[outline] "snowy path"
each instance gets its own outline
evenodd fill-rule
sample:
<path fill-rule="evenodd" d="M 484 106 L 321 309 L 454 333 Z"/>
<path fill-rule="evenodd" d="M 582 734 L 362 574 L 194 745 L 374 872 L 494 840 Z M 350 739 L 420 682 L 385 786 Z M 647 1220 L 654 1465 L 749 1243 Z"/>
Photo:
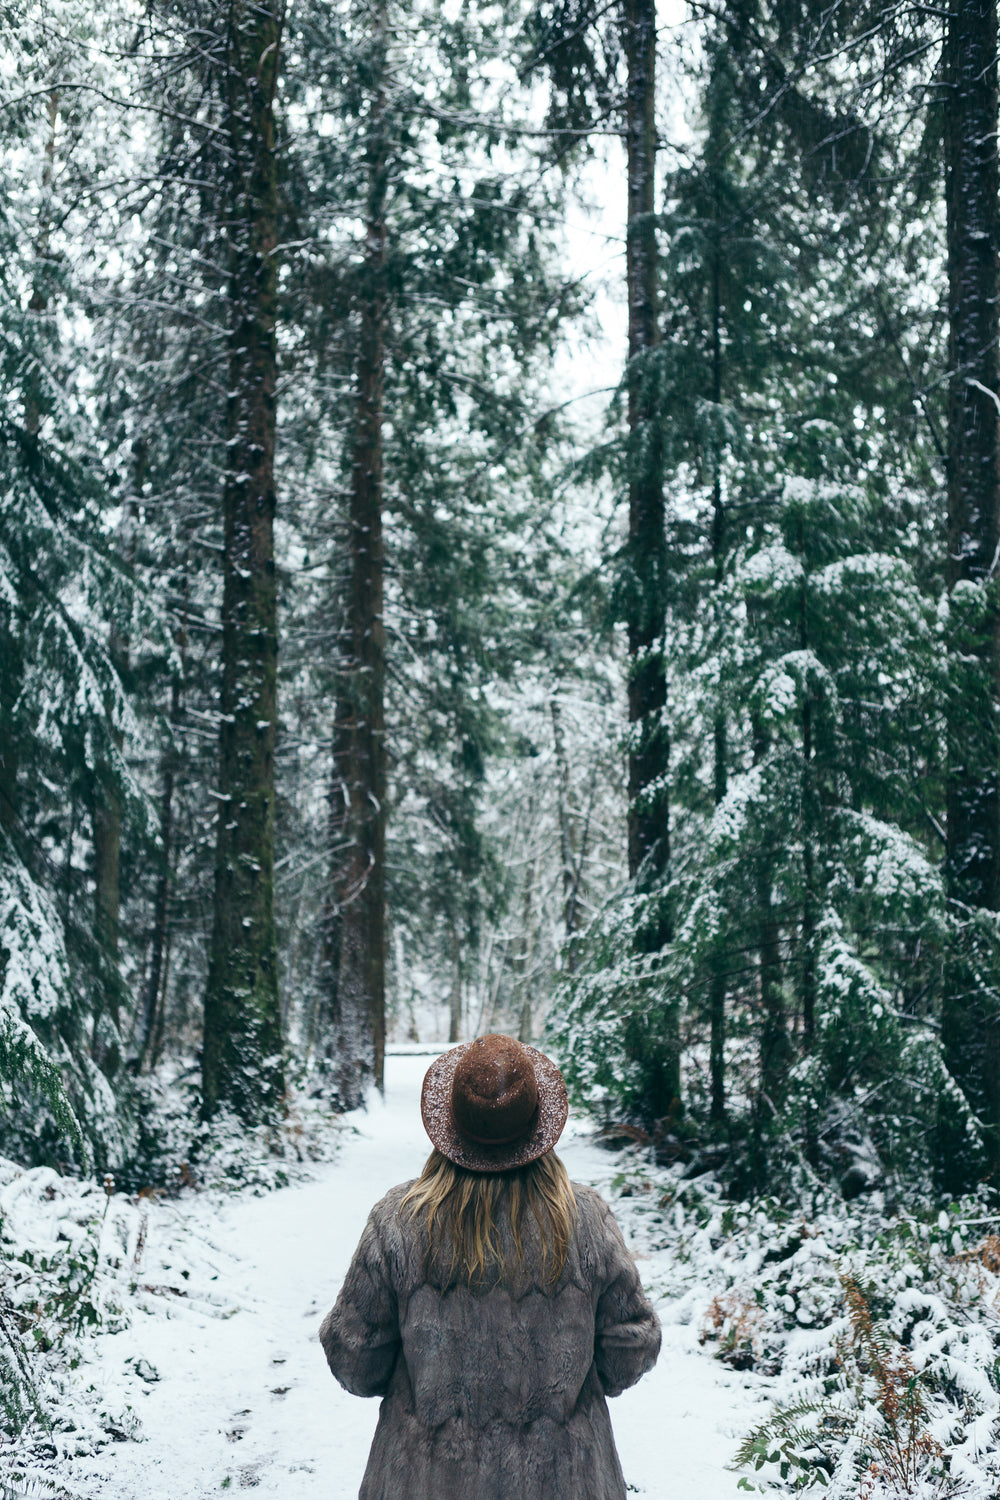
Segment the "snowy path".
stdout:
<path fill-rule="evenodd" d="M 127 1360 L 148 1360 L 160 1377 L 137 1399 L 146 1442 L 117 1444 L 72 1465 L 72 1482 L 83 1494 L 109 1500 L 200 1500 L 224 1490 L 255 1488 L 269 1500 L 355 1500 L 376 1419 L 378 1402 L 351 1398 L 328 1376 L 316 1336 L 320 1318 L 332 1302 L 371 1205 L 390 1185 L 418 1173 L 429 1148 L 420 1123 L 417 1099 L 427 1057 L 390 1057 L 385 1098 L 362 1116 L 335 1163 L 321 1168 L 318 1180 L 256 1198 L 238 1195 L 218 1206 L 192 1199 L 182 1207 L 174 1238 L 181 1264 L 185 1236 L 200 1235 L 208 1240 L 207 1264 L 217 1267 L 210 1285 L 208 1269 L 191 1280 L 191 1300 L 169 1299 L 170 1317 L 137 1314 L 126 1333 L 101 1337 L 94 1376 L 112 1394 Z M 741 1380 L 698 1351 L 693 1328 L 667 1323 L 660 1363 L 636 1388 L 612 1403 L 613 1423 L 629 1487 L 656 1500 L 729 1500 L 737 1494 L 737 1476 L 726 1469 L 739 1434 L 748 1426 L 754 1399 Z M 574 1179 L 586 1181 L 607 1174 L 607 1156 L 568 1130 L 559 1148 Z"/>

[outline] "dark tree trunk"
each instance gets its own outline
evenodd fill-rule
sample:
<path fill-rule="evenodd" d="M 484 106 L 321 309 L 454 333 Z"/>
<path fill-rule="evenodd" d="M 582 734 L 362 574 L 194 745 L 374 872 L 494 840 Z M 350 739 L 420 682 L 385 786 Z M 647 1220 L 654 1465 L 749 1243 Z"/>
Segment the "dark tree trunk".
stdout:
<path fill-rule="evenodd" d="M 954 0 L 947 21 L 945 52 L 944 126 L 950 332 L 947 467 L 948 509 L 948 583 L 953 592 L 961 583 L 991 584 L 981 608 L 972 609 L 965 599 L 955 601 L 953 682 L 949 703 L 947 805 L 947 879 L 949 896 L 957 909 L 1000 910 L 1000 737 L 997 718 L 1000 699 L 1000 618 L 996 579 L 1000 541 L 1000 446 L 998 323 L 1000 221 L 997 156 L 997 13 L 995 0 Z M 949 1066 L 985 1126 L 994 1173 L 1000 1168 L 1000 1014 L 971 969 L 949 975 L 943 1003 L 942 1035 Z"/>
<path fill-rule="evenodd" d="M 118 962 L 121 893 L 120 878 L 123 802 L 118 776 L 112 766 L 103 763 L 98 769 L 93 788 L 92 823 L 94 858 L 95 927 L 99 942 L 114 963 Z M 121 559 L 131 569 L 135 559 L 135 534 L 140 500 L 145 479 L 148 450 L 145 440 L 137 439 L 132 446 L 133 467 L 131 492 L 124 501 L 119 543 Z M 119 678 L 127 684 L 130 661 L 130 639 L 118 624 L 112 624 L 109 637 L 109 656 Z M 110 996 L 110 1002 L 116 1027 L 119 1021 L 116 996 Z M 117 731 L 114 737 L 117 750 L 123 749 L 123 736 Z"/>
<path fill-rule="evenodd" d="M 821 900 L 816 854 L 822 842 L 822 818 L 814 751 L 814 702 L 806 693 L 803 700 L 801 715 L 801 743 L 802 765 L 801 794 L 801 834 L 803 853 L 803 900 L 800 941 L 802 962 L 801 1011 L 803 1041 L 806 1051 L 811 1050 L 814 1038 L 817 983 L 817 931 Z M 804 524 L 800 516 L 798 526 L 798 550 L 802 573 L 799 602 L 799 647 L 804 653 L 810 646 L 808 615 L 808 580 Z"/>
<path fill-rule="evenodd" d="M 626 246 L 629 358 L 627 381 L 630 448 L 628 578 L 626 587 L 629 666 L 628 704 L 632 738 L 628 767 L 628 855 L 630 875 L 650 884 L 666 870 L 669 859 L 669 802 L 668 798 L 669 738 L 665 720 L 666 682 L 664 651 L 666 547 L 662 467 L 656 388 L 650 357 L 657 343 L 658 263 L 655 218 L 656 127 L 654 114 L 656 33 L 654 0 L 623 0 L 623 31 L 628 70 L 625 125 L 628 154 L 628 216 Z"/>
<path fill-rule="evenodd" d="M 4 640 L 0 652 L 0 829 L 9 835 L 15 832 L 19 823 L 18 800 L 18 775 L 20 764 L 20 745 L 16 717 L 24 667 L 20 643 L 15 635 Z M 56 136 L 59 113 L 59 93 L 53 89 L 48 96 L 49 128 L 45 146 L 42 174 L 42 198 L 39 205 L 37 233 L 34 246 L 35 262 L 32 293 L 28 304 L 30 312 L 40 325 L 48 310 L 46 287 L 50 237 L 50 197 L 53 181 Z M 23 393 L 23 417 L 29 461 L 37 459 L 38 439 L 42 415 L 41 360 L 29 361 Z"/>
<path fill-rule="evenodd" d="M 98 939 L 108 956 L 117 961 L 119 948 L 120 888 L 120 863 L 122 816 L 121 796 L 117 782 L 111 774 L 98 777 L 93 790 L 92 824 L 94 855 L 94 880 L 95 926 Z"/>
<path fill-rule="evenodd" d="M 183 671 L 186 658 L 187 636 L 185 620 L 174 638 L 180 652 L 182 672 L 172 683 L 170 715 L 171 741 L 163 758 L 163 780 L 160 803 L 160 849 L 153 908 L 149 964 L 140 1002 L 130 1065 L 135 1072 L 140 1072 L 150 1055 L 166 979 L 169 906 L 172 877 L 174 834 L 174 801 L 176 777 L 176 751 L 173 740 L 179 731 L 181 715 Z"/>
<path fill-rule="evenodd" d="M 769 1111 L 777 1106 L 784 1091 L 790 1052 L 782 995 L 779 924 L 774 910 L 771 886 L 772 862 L 765 852 L 759 862 L 757 877 L 757 897 L 759 920 L 760 995 L 762 1014 L 760 1056 L 761 1088 Z"/>
<path fill-rule="evenodd" d="M 557 804 L 559 827 L 563 898 L 563 920 L 567 971 L 573 973 L 574 959 L 571 941 L 579 922 L 579 875 L 574 848 L 569 803 L 570 774 L 559 704 L 553 699 L 550 705 L 553 728 L 557 778 Z"/>
<path fill-rule="evenodd" d="M 172 760 L 165 765 L 160 811 L 160 864 L 155 889 L 149 965 L 141 999 L 131 1067 L 137 1072 L 141 1070 L 149 1052 L 164 977 L 173 839 L 174 772 Z"/>
<path fill-rule="evenodd" d="M 515 993 L 519 993 L 518 1016 L 518 1040 L 524 1043 L 531 1043 L 532 1037 L 534 1010 L 532 987 L 532 970 L 536 933 L 536 926 L 534 922 L 536 860 L 532 858 L 527 867 L 523 892 L 521 921 L 522 925 L 515 967 Z M 529 824 L 532 819 L 529 811 Z"/>
<path fill-rule="evenodd" d="M 626 245 L 629 352 L 627 375 L 629 446 L 629 529 L 625 586 L 630 737 L 628 764 L 628 871 L 641 890 L 655 890 L 668 869 L 670 853 L 668 772 L 670 744 L 666 720 L 666 670 L 664 653 L 666 554 L 663 460 L 654 359 L 658 336 L 658 269 L 655 186 L 656 153 L 655 100 L 656 17 L 654 0 L 622 0 L 623 45 L 627 64 L 625 124 L 628 158 L 628 215 Z M 675 1118 L 680 1108 L 680 1053 L 676 1004 L 669 1002 L 651 1031 L 644 1026 L 627 1028 L 627 1050 L 640 1062 L 647 1080 L 642 1108 L 649 1119 Z M 671 920 L 664 898 L 650 908 L 635 938 L 639 951 L 657 952 L 671 939 Z"/>
<path fill-rule="evenodd" d="M 817 984 L 817 956 L 816 951 L 819 902 L 816 862 L 816 849 L 819 833 L 818 803 L 815 788 L 813 758 L 813 705 L 808 699 L 803 703 L 802 720 L 803 784 L 802 789 L 803 903 L 801 930 L 802 968 L 801 1001 L 802 1036 L 805 1050 L 810 1052 L 814 1043 Z"/>
<path fill-rule="evenodd" d="M 725 1034 L 727 990 L 724 953 L 717 953 L 714 958 L 710 982 L 710 1120 L 718 1126 L 725 1119 Z M 717 409 L 722 402 L 721 295 L 721 279 L 722 275 L 718 193 L 715 193 L 716 234 L 712 257 L 712 396 Z M 713 489 L 712 544 L 713 582 L 717 608 L 716 625 L 720 632 L 721 620 L 718 605 L 725 574 L 726 518 L 722 489 L 721 458 L 716 453 L 713 465 Z M 727 794 L 728 766 L 727 722 L 721 701 L 716 711 L 713 728 L 713 795 L 717 807 Z"/>
<path fill-rule="evenodd" d="M 386 79 L 387 15 L 382 0 L 376 0 L 371 15 L 369 73 L 371 81 L 366 148 L 367 193 L 365 246 L 358 291 L 359 327 L 350 500 L 349 582 L 334 740 L 334 781 L 331 822 L 333 845 L 333 892 L 328 921 L 326 971 L 331 997 L 331 1034 L 323 1043 L 343 1107 L 357 1107 L 370 1077 L 381 1090 L 384 1080 L 386 947 L 385 864 L 387 783 L 384 708 L 385 676 L 383 518 L 383 397 L 387 296 L 385 280 L 388 155 Z"/>
<path fill-rule="evenodd" d="M 462 1017 L 462 972 L 460 938 L 457 929 L 452 929 L 454 967 L 449 1002 L 449 1043 L 458 1043 L 461 1039 Z"/>
<path fill-rule="evenodd" d="M 248 1124 L 274 1112 L 284 1088 L 273 898 L 274 832 L 274 760 L 276 729 L 277 603 L 274 550 L 277 243 L 277 183 L 273 105 L 281 40 L 281 12 L 273 1 L 232 0 L 228 13 L 227 54 L 223 84 L 231 175 L 224 225 L 229 250 L 231 316 L 226 470 L 223 484 L 224 564 L 219 800 L 212 940 L 206 997 L 203 1057 L 203 1109 L 207 1118 L 227 1104 Z"/>
<path fill-rule="evenodd" d="M 763 1185 L 765 1170 L 761 1134 L 764 1123 L 776 1113 L 784 1094 L 791 1055 L 784 1006 L 780 944 L 780 927 L 773 901 L 774 854 L 768 843 L 766 830 L 762 830 L 754 875 L 757 916 L 757 947 L 759 959 L 760 1030 L 759 1099 L 755 1132 L 758 1139 L 757 1185 Z M 754 763 L 764 758 L 768 748 L 767 736 L 757 720 L 753 722 Z"/>
<path fill-rule="evenodd" d="M 19 738 L 15 723 L 16 707 L 21 689 L 23 662 L 16 637 L 6 637 L 0 643 L 0 831 L 9 836 L 17 830 L 19 817 L 18 778 L 20 759 Z"/>

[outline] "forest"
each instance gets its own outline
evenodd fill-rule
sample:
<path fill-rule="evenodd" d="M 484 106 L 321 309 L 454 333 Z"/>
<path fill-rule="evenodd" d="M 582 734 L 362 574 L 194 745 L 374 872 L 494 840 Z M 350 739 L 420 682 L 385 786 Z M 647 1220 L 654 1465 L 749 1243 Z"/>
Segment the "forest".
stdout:
<path fill-rule="evenodd" d="M 283 1152 L 295 1111 L 356 1111 L 383 1088 L 386 1051 L 504 1031 L 550 1050 L 605 1143 L 673 1183 L 709 1183 L 720 1204 L 876 1206 L 880 1215 L 997 1225 L 1000 1145 L 1000 205 L 996 0 L 674 0 L 108 0 L 0 0 L 0 1157 L 127 1194 L 180 1192 L 244 1150 Z M 2 1289 L 7 1241 L 0 1243 L 0 1369 L 25 1372 L 15 1297 Z"/>

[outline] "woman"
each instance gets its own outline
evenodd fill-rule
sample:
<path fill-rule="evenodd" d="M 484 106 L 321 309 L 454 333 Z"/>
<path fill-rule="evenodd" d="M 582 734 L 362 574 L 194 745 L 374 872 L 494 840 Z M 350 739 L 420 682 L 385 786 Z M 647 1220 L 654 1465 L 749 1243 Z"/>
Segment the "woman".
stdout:
<path fill-rule="evenodd" d="M 625 1500 L 626 1491 L 605 1401 L 636 1382 L 655 1362 L 661 1341 L 658 1320 L 641 1287 L 636 1268 L 608 1207 L 593 1189 L 572 1184 L 553 1149 L 567 1119 L 567 1095 L 560 1072 L 546 1056 L 505 1036 L 491 1035 L 453 1049 L 435 1061 L 425 1077 L 420 1107 L 434 1149 L 418 1181 L 392 1189 L 373 1209 L 339 1296 L 319 1333 L 333 1375 L 354 1395 L 384 1397 L 359 1500 Z"/>

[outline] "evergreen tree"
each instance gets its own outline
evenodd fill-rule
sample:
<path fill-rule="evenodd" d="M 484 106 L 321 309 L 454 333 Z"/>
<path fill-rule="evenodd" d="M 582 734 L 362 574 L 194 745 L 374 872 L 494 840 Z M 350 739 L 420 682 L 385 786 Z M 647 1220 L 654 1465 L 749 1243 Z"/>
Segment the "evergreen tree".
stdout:
<path fill-rule="evenodd" d="M 295 55 L 313 59 L 296 82 L 292 114 L 309 122 L 289 187 L 289 206 L 314 253 L 310 296 L 291 314 L 302 334 L 295 356 L 303 377 L 331 395 L 313 408 L 314 432 L 301 450 L 309 485 L 323 484 L 322 514 L 308 502 L 297 525 L 317 542 L 330 597 L 315 601 L 333 658 L 316 691 L 335 702 L 330 832 L 332 877 L 324 915 L 323 993 L 312 1008 L 309 1033 L 342 1101 L 356 1102 L 378 1062 L 381 992 L 390 946 L 385 910 L 387 889 L 403 948 L 433 944 L 456 1009 L 477 950 L 479 914 L 497 884 L 479 820 L 489 756 L 498 747 L 497 718 L 484 693 L 489 676 L 505 675 L 528 644 L 526 627 L 515 642 L 503 640 L 503 621 L 525 587 L 517 531 L 538 522 L 543 456 L 555 425 L 535 423 L 542 390 L 533 363 L 552 348 L 559 322 L 575 298 L 547 263 L 546 229 L 559 189 L 538 173 L 491 70 L 504 69 L 504 34 L 494 18 L 456 17 L 430 6 L 408 25 L 366 7 L 346 6 L 331 34 L 328 14 L 301 13 Z M 352 63 L 315 118 L 309 79 L 326 73 L 330 52 Z M 347 389 L 353 414 L 349 428 L 337 422 Z M 367 226 L 359 244 L 352 231 L 357 219 Z"/>
<path fill-rule="evenodd" d="M 92 20 L 69 8 L 64 41 L 57 40 L 34 12 L 16 18 L 17 76 L 6 75 L 2 140 L 5 179 L 12 186 L 0 211 L 4 256 L 0 316 L 0 491 L 3 516 L 0 606 L 0 1122 L 4 1149 L 28 1160 L 116 1162 L 124 1151 L 129 1130 L 118 1109 L 121 979 L 114 931 L 105 921 L 104 895 L 114 901 L 96 843 L 85 836 L 90 816 L 95 834 L 109 805 L 141 829 L 142 799 L 124 752 L 138 730 L 125 694 L 115 641 L 136 617 L 131 579 L 114 546 L 115 477 L 104 470 L 92 420 L 87 379 L 86 289 L 77 251 L 95 226 L 85 207 L 103 168 L 107 140 L 89 134 L 84 45 L 92 36 Z"/>

